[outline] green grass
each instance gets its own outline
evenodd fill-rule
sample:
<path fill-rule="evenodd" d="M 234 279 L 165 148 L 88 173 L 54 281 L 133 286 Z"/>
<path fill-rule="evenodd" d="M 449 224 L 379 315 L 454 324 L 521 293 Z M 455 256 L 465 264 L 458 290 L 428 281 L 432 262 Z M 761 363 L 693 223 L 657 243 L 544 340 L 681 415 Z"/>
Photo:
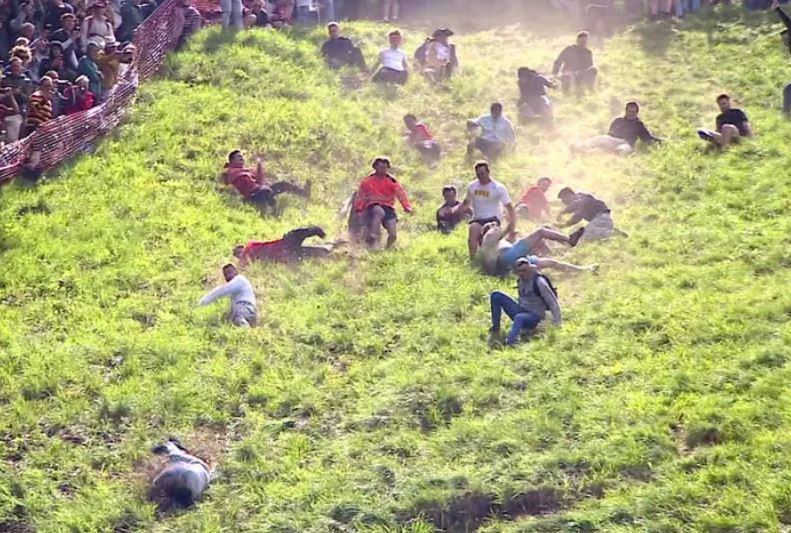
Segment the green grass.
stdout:
<path fill-rule="evenodd" d="M 324 70 L 313 52 L 322 34 L 244 33 L 227 43 L 211 28 L 169 60 L 160 78 L 145 85 L 129 121 L 93 155 L 82 157 L 34 188 L 18 184 L 3 190 L 0 303 L 0 531 L 172 531 L 385 532 L 672 531 L 745 532 L 786 530 L 791 521 L 791 402 L 788 392 L 791 302 L 788 125 L 778 114 L 780 89 L 788 77 L 788 60 L 769 18 L 740 19 L 733 10 L 707 19 L 629 29 L 596 48 L 602 82 L 599 92 L 583 101 L 556 96 L 558 135 L 550 140 L 521 127 L 518 153 L 495 165 L 495 173 L 515 194 L 540 174 L 552 175 L 557 184 L 594 190 L 609 202 L 629 239 L 562 252 L 563 260 L 602 263 L 600 275 L 554 276 L 568 321 L 514 350 L 490 351 L 486 344 L 489 290 L 513 290 L 513 282 L 483 277 L 468 266 L 463 230 L 445 238 L 430 231 L 442 184 L 467 184 L 472 174 L 463 161 L 464 119 L 479 115 L 497 98 L 513 113 L 515 69 L 523 64 L 546 69 L 572 33 L 542 39 L 517 26 L 457 36 L 464 71 L 446 87 L 437 90 L 416 79 L 394 97 L 370 85 L 352 88 Z M 342 230 L 334 212 L 380 152 L 390 155 L 418 213 L 403 217 L 396 251 L 373 254 L 354 249 L 327 263 L 252 266 L 248 273 L 258 292 L 264 326 L 243 332 L 224 324 L 225 304 L 196 309 L 198 297 L 216 283 L 233 244 L 252 238 L 274 238 L 296 225 L 319 222 L 333 235 Z M 152 442 L 172 434 L 204 446 L 218 465 L 218 478 L 196 509 L 160 517 L 142 487 Z M 275 174 L 316 183 L 314 201 L 287 200 L 281 219 L 262 218 L 217 180 L 226 153 L 236 147 L 265 153 Z M 603 156 L 569 157 L 567 141 L 601 132 L 632 97 L 643 102 L 642 116 L 667 146 L 623 160 Z M 722 154 L 705 154 L 693 128 L 713 123 L 716 93 L 732 92 L 754 122 L 758 138 Z M 428 169 L 402 145 L 400 116 L 417 112 L 451 151 L 437 170 Z M 382 40 L 383 27 L 360 23 L 347 28 L 371 56 Z M 407 49 L 416 47 L 424 33 L 409 28 Z"/>

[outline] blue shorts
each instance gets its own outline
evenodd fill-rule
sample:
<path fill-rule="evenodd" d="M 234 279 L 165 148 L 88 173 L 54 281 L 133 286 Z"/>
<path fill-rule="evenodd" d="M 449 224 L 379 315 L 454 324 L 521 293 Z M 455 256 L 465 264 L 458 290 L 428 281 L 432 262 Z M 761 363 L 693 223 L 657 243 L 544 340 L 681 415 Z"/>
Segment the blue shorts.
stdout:
<path fill-rule="evenodd" d="M 527 257 L 534 264 L 538 262 L 538 257 L 529 255 L 530 250 L 523 238 L 521 239 L 511 247 L 500 252 L 497 262 L 497 270 L 500 275 L 507 275 L 516 265 L 517 260 L 523 257 Z"/>

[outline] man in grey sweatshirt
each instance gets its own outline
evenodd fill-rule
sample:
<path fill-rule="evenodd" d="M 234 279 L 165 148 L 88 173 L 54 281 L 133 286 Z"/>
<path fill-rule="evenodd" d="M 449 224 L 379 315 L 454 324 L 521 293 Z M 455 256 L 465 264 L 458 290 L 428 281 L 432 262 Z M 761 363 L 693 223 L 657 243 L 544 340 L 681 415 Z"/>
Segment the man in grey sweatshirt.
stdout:
<path fill-rule="evenodd" d="M 503 310 L 513 321 L 512 327 L 505 340 L 506 345 L 511 346 L 517 343 L 522 330 L 532 330 L 544 319 L 547 311 L 551 313 L 554 325 L 559 326 L 562 321 L 562 315 L 556 294 L 545 277 L 539 274 L 537 265 L 530 258 L 524 257 L 517 260 L 515 270 L 519 278 L 518 287 L 519 302 L 498 291 L 493 292 L 490 297 L 491 306 L 492 326 L 490 331 L 492 339 L 499 339 L 501 317 Z"/>

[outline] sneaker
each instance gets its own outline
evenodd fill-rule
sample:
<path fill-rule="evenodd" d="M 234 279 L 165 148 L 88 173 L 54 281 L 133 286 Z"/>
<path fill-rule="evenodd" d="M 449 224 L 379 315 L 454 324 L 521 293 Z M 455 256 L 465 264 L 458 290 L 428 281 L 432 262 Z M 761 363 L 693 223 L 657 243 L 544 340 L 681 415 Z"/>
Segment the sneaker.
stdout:
<path fill-rule="evenodd" d="M 569 235 L 569 244 L 571 247 L 575 247 L 578 243 L 584 232 L 584 228 L 581 228 Z"/>
<path fill-rule="evenodd" d="M 698 135 L 702 140 L 710 142 L 715 142 L 715 137 L 708 131 L 703 129 L 699 129 L 697 132 Z"/>
<path fill-rule="evenodd" d="M 503 342 L 500 330 L 489 329 L 489 336 L 488 343 L 490 347 L 497 347 L 502 346 Z"/>

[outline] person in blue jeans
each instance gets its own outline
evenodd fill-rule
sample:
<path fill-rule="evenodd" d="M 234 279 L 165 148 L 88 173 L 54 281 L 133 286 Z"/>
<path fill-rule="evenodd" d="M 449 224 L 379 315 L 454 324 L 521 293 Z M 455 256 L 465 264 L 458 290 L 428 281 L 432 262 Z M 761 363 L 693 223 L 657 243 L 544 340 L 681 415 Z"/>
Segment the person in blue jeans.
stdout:
<path fill-rule="evenodd" d="M 518 287 L 518 302 L 500 291 L 495 291 L 490 296 L 492 325 L 490 332 L 490 342 L 494 343 L 499 341 L 500 337 L 501 316 L 504 311 L 513 321 L 511 328 L 505 340 L 506 346 L 512 346 L 519 342 L 520 334 L 524 331 L 533 331 L 545 317 L 547 310 L 551 313 L 553 322 L 556 326 L 560 326 L 562 322 L 562 313 L 557 297 L 547 278 L 539 274 L 538 268 L 533 259 L 526 257 L 518 259 L 515 270 L 519 278 Z"/>

